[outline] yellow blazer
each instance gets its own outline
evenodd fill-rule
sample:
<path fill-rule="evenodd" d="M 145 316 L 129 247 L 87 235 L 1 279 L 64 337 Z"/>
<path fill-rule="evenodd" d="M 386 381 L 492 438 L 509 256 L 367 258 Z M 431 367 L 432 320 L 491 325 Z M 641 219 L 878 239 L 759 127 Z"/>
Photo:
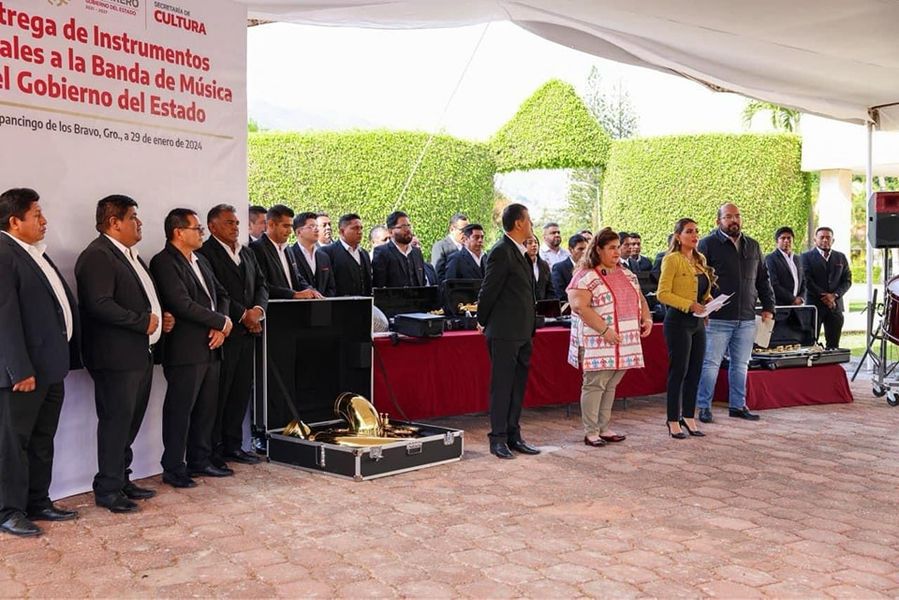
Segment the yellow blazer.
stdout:
<path fill-rule="evenodd" d="M 684 255 L 680 252 L 669 252 L 662 260 L 660 277 L 657 292 L 657 298 L 660 303 L 673 307 L 686 313 L 690 313 L 690 308 L 697 298 L 698 293 L 697 272 Z M 703 304 L 711 298 L 711 285 L 709 285 L 703 300 Z M 707 270 L 704 275 L 708 278 Z"/>

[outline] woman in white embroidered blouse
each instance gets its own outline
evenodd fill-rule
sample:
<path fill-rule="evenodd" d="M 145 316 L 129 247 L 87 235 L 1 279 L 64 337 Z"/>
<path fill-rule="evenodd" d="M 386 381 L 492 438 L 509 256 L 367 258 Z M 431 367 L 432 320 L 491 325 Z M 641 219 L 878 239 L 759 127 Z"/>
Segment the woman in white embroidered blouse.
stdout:
<path fill-rule="evenodd" d="M 567 289 L 568 298 L 574 315 L 569 348 L 569 364 L 583 370 L 581 401 L 582 420 L 585 432 L 584 444 L 595 447 L 624 440 L 626 436 L 613 431 L 609 428 L 616 387 L 628 369 L 644 367 L 641 338 L 649 335 L 652 329 L 651 313 L 635 276 L 627 269 L 620 266 L 619 238 L 617 233 L 607 227 L 597 233 L 587 249 Z"/>

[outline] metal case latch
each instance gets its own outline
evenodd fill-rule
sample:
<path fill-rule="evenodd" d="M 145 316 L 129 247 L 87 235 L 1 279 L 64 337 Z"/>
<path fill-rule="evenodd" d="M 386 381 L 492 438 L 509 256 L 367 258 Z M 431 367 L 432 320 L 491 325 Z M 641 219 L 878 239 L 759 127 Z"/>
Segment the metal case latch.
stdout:
<path fill-rule="evenodd" d="M 444 434 L 443 442 L 445 446 L 452 446 L 454 443 L 455 436 L 454 436 L 453 432 L 449 431 Z"/>
<path fill-rule="evenodd" d="M 318 466 L 322 468 L 326 467 L 326 450 L 323 445 L 319 447 L 319 452 L 317 453 L 316 460 Z"/>
<path fill-rule="evenodd" d="M 411 442 L 407 444 L 406 448 L 406 452 L 408 456 L 416 455 L 421 454 L 422 450 L 422 444 L 419 440 L 418 442 Z"/>
<path fill-rule="evenodd" d="M 370 459 L 376 462 L 380 461 L 383 456 L 383 448 L 379 446 L 374 446 L 369 449 L 369 453 Z"/>

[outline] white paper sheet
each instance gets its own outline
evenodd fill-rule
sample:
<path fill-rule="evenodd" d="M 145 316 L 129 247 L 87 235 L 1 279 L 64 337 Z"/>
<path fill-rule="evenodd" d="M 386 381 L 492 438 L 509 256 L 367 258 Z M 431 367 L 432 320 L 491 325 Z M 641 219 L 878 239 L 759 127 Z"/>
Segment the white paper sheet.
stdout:
<path fill-rule="evenodd" d="M 774 319 L 764 320 L 758 314 L 755 318 L 757 329 L 755 341 L 755 345 L 764 348 L 768 347 L 775 323 Z"/>
<path fill-rule="evenodd" d="M 693 313 L 694 316 L 698 318 L 703 318 L 718 310 L 727 304 L 732 294 L 723 294 L 714 298 L 707 303 L 703 312 L 699 313 Z"/>

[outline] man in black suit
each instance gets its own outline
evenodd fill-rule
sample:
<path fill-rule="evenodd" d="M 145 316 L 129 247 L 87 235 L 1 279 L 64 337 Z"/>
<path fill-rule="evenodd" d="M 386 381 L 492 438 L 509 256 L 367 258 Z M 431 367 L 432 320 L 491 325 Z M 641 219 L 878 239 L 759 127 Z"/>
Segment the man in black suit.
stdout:
<path fill-rule="evenodd" d="M 432 246 L 431 255 L 431 263 L 434 267 L 436 271 L 438 280 L 443 281 L 447 278 L 445 272 L 448 260 L 451 255 L 461 250 L 462 246 L 462 233 L 464 229 L 469 223 L 468 217 L 462 213 L 454 213 L 449 222 L 448 235 L 438 241 Z"/>
<path fill-rule="evenodd" d="M 319 229 L 317 245 L 318 248 L 322 248 L 332 243 L 332 229 L 331 220 L 327 212 L 320 212 L 316 214 L 316 219 Z"/>
<path fill-rule="evenodd" d="M 100 233 L 79 256 L 75 268 L 84 333 L 82 346 L 84 362 L 94 382 L 97 417 L 97 453 L 98 470 L 93 482 L 96 505 L 117 513 L 136 512 L 139 506 L 132 500 L 152 498 L 157 492 L 136 485 L 130 481 L 130 466 L 133 459 L 132 445 L 139 431 L 147 408 L 152 384 L 154 357 L 158 358 L 163 331 L 171 331 L 174 324 L 172 314 L 163 313 L 157 289 L 146 265 L 138 255 L 136 245 L 142 238 L 141 222 L 137 214 L 137 202 L 128 196 L 111 194 L 98 202 L 96 213 L 96 228 Z"/>
<path fill-rule="evenodd" d="M 253 205 L 249 207 L 249 225 L 248 229 L 249 233 L 249 242 L 251 243 L 259 239 L 265 231 L 266 225 L 266 218 L 267 210 L 265 207 L 257 205 Z"/>
<path fill-rule="evenodd" d="M 42 213 L 38 194 L 30 188 L 9 189 L 0 196 L 0 347 L 0 530 L 19 536 L 39 536 L 42 530 L 32 521 L 41 520 L 59 521 L 74 519 L 78 513 L 54 506 L 49 499 L 55 435 L 64 396 L 64 379 L 70 369 L 79 367 L 77 305 L 62 276 L 48 257 L 43 242 L 47 221 Z"/>
<path fill-rule="evenodd" d="M 765 260 L 774 294 L 776 304 L 781 306 L 800 305 L 804 303 L 804 297 L 806 293 L 806 285 L 804 273 L 800 257 L 793 252 L 794 231 L 789 227 L 779 227 L 775 233 L 775 241 L 778 248 L 766 256 Z"/>
<path fill-rule="evenodd" d="M 253 382 L 255 337 L 262 333 L 262 323 L 268 303 L 268 288 L 253 251 L 239 244 L 239 221 L 235 207 L 225 204 L 218 204 L 207 213 L 207 223 L 211 235 L 197 252 L 208 260 L 215 276 L 229 295 L 229 317 L 235 325 L 222 347 L 222 357 L 215 425 L 212 433 L 213 465 L 223 467 L 229 459 L 244 464 L 258 464 L 259 458 L 243 451 L 243 422 L 250 398 Z"/>
<path fill-rule="evenodd" d="M 484 279 L 485 263 L 483 255 L 484 235 L 483 227 L 479 224 L 474 223 L 466 226 L 463 230 L 463 248 L 449 258 L 446 270 L 446 279 Z"/>
<path fill-rule="evenodd" d="M 425 287 L 424 259 L 421 251 L 412 244 L 413 235 L 411 222 L 407 214 L 401 211 L 395 211 L 386 218 L 386 225 L 391 234 L 391 241 L 374 248 L 372 255 L 372 287 Z"/>
<path fill-rule="evenodd" d="M 490 411 L 491 431 L 489 435 L 491 453 L 500 458 L 506 459 L 515 458 L 509 449 L 526 454 L 539 454 L 539 450 L 526 443 L 521 435 L 519 423 L 527 380 L 535 325 L 535 289 L 532 265 L 526 256 L 525 241 L 533 235 L 532 225 L 526 206 L 514 203 L 504 208 L 502 222 L 505 234 L 493 247 L 488 255 L 485 276 L 480 290 L 477 316 L 479 325 L 486 335 L 491 362 Z"/>
<path fill-rule="evenodd" d="M 851 288 L 851 272 L 847 257 L 842 253 L 832 250 L 833 232 L 829 227 L 819 227 L 815 232 L 815 248 L 803 253 L 801 262 L 806 278 L 806 303 L 816 306 L 818 314 L 818 322 L 816 338 L 820 336 L 820 331 L 823 323 L 827 348 L 838 348 L 844 319 L 843 315 L 844 307 L 843 295 Z"/>
<path fill-rule="evenodd" d="M 200 225 L 196 213 L 190 209 L 176 208 L 169 212 L 164 221 L 167 242 L 165 248 L 152 258 L 150 268 L 158 287 L 164 309 L 174 315 L 176 324 L 167 338 L 163 360 L 164 372 L 168 385 L 164 401 L 162 428 L 164 450 L 161 462 L 164 482 L 179 488 L 195 487 L 196 483 L 191 477 L 197 475 L 220 477 L 232 475 L 233 470 L 212 465 L 212 434 L 215 424 L 221 361 L 220 349 L 233 327 L 229 314 L 229 299 L 205 257 L 196 253 L 202 246 L 204 227 Z"/>
<path fill-rule="evenodd" d="M 531 263 L 535 284 L 535 300 L 541 300 L 555 298 L 551 280 L 551 268 L 548 262 L 542 259 L 539 254 L 540 245 L 535 235 L 526 240 L 525 244 L 527 251 L 527 255 Z"/>
<path fill-rule="evenodd" d="M 366 250 L 361 247 L 361 242 L 363 235 L 363 224 L 360 216 L 353 213 L 342 215 L 338 221 L 339 239 L 323 249 L 329 256 L 334 275 L 336 288 L 336 296 L 372 296 L 372 267 L 371 260 Z"/>
<path fill-rule="evenodd" d="M 294 254 L 289 251 L 288 241 L 293 223 L 294 211 L 287 206 L 276 204 L 269 209 L 266 219 L 266 232 L 257 241 L 250 243 L 250 248 L 255 252 L 257 260 L 267 283 L 270 299 L 288 299 L 319 298 L 323 297 L 312 286 L 301 278 Z"/>
<path fill-rule="evenodd" d="M 641 255 L 642 247 L 642 239 L 639 233 L 633 232 L 628 234 L 627 241 L 630 253 L 627 259 L 627 267 L 633 272 L 647 272 L 652 270 L 654 264 L 646 257 Z"/>
<path fill-rule="evenodd" d="M 293 220 L 293 226 L 297 241 L 290 249 L 292 253 L 301 278 L 310 285 L 324 297 L 334 297 L 336 293 L 336 285 L 333 272 L 328 254 L 322 249 L 316 246 L 319 230 L 315 212 L 301 212 Z"/>
<path fill-rule="evenodd" d="M 553 265 L 551 278 L 553 290 L 557 298 L 566 303 L 568 298 L 566 289 L 572 278 L 574 269 L 586 250 L 588 242 L 584 237 L 579 234 L 571 236 L 568 243 L 569 253 L 569 257 L 566 259 Z"/>

